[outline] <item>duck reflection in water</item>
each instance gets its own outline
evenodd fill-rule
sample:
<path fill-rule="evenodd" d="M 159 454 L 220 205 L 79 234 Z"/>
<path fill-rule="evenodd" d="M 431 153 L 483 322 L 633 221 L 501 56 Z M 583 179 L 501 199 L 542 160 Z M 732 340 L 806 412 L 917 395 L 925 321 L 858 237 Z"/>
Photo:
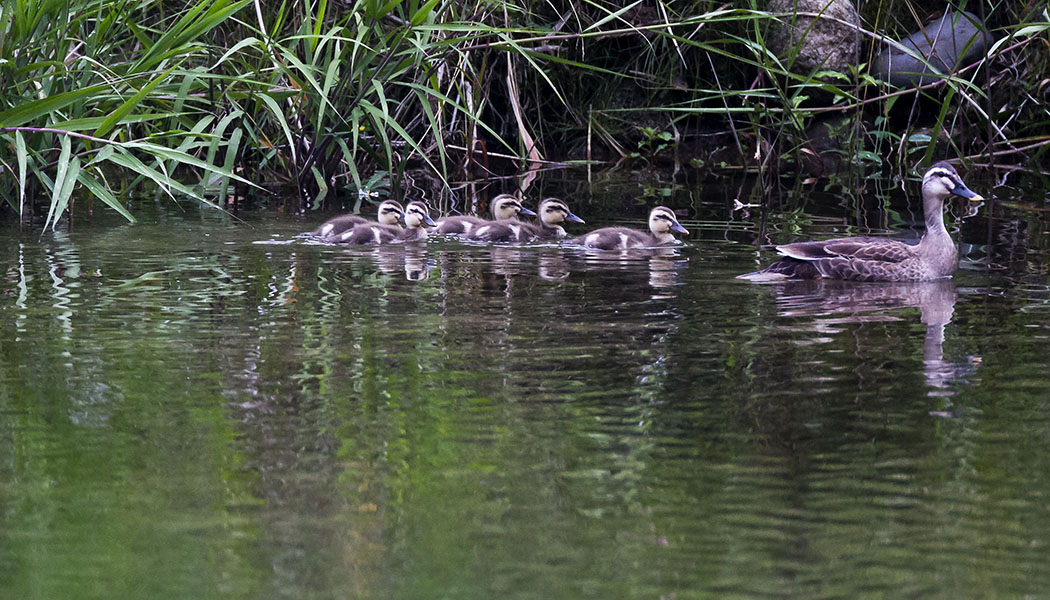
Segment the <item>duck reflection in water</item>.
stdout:
<path fill-rule="evenodd" d="M 428 279 L 430 270 L 435 264 L 434 260 L 428 257 L 424 246 L 413 244 L 400 244 L 396 245 L 383 245 L 371 246 L 368 253 L 374 257 L 376 265 L 381 272 L 392 275 L 400 275 L 402 272 L 408 281 L 422 281 Z"/>
<path fill-rule="evenodd" d="M 655 248 L 637 248 L 620 251 L 608 251 L 589 249 L 583 251 L 584 265 L 581 270 L 596 270 L 634 272 L 643 272 L 648 275 L 650 287 L 657 289 L 666 289 L 674 287 L 680 283 L 679 273 L 688 261 L 676 247 L 657 247 Z"/>
<path fill-rule="evenodd" d="M 903 308 L 920 308 L 920 321 L 926 326 L 923 348 L 924 375 L 928 389 L 927 395 L 933 397 L 951 397 L 954 393 L 951 388 L 958 383 L 967 383 L 980 362 L 980 357 L 970 357 L 956 362 L 945 360 L 943 350 L 945 327 L 952 319 L 958 294 L 955 282 L 948 278 L 927 282 L 871 283 L 857 283 L 832 280 L 797 280 L 769 286 L 776 297 L 778 315 L 791 317 L 806 316 L 819 317 L 813 321 L 813 329 L 819 333 L 837 332 L 840 324 L 902 320 L 886 311 Z M 949 413 L 930 411 L 937 416 L 956 416 Z"/>

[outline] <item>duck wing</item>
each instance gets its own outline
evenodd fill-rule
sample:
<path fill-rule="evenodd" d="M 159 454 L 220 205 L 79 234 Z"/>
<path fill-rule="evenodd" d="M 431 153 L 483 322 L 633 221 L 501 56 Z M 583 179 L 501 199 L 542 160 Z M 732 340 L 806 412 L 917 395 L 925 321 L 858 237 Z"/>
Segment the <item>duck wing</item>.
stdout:
<path fill-rule="evenodd" d="M 603 250 L 623 250 L 642 247 L 653 244 L 650 236 L 633 229 L 622 227 L 610 227 L 598 229 L 574 239 L 572 243 Z"/>
<path fill-rule="evenodd" d="M 434 232 L 440 234 L 467 234 L 478 227 L 487 223 L 487 220 L 478 217 L 466 215 L 443 218 L 437 221 Z"/>
<path fill-rule="evenodd" d="M 337 235 L 349 230 L 358 225 L 371 222 L 364 217 L 357 215 L 343 215 L 329 220 L 316 229 L 310 232 L 310 235 L 325 238 Z"/>
<path fill-rule="evenodd" d="M 375 223 L 356 226 L 352 229 L 334 237 L 329 237 L 328 241 L 340 243 L 356 245 L 389 243 L 398 237 L 402 231 L 399 227 Z"/>
<path fill-rule="evenodd" d="M 468 239 L 487 242 L 517 242 L 530 240 L 535 234 L 533 225 L 514 221 L 495 221 L 488 222 L 467 234 Z"/>
<path fill-rule="evenodd" d="M 788 257 L 805 261 L 817 261 L 836 258 L 851 259 L 851 261 L 870 261 L 884 263 L 899 263 L 915 256 L 915 247 L 899 241 L 885 238 L 869 237 L 857 237 L 808 242 L 802 242 L 777 246 L 777 251 Z"/>

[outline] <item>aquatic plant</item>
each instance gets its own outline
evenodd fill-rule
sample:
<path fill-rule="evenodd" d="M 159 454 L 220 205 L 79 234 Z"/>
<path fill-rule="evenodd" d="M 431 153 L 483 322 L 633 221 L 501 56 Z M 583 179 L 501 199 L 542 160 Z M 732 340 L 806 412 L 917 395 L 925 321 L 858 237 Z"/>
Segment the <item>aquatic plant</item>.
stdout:
<path fill-rule="evenodd" d="M 143 181 L 164 194 L 222 209 L 240 200 L 255 185 L 288 184 L 297 192 L 302 209 L 321 205 L 332 192 L 364 202 L 382 195 L 403 196 L 409 187 L 441 188 L 451 181 L 577 161 L 661 161 L 768 172 L 804 171 L 808 160 L 838 155 L 844 163 L 905 169 L 948 153 L 989 165 L 1041 164 L 1050 145 L 1045 108 L 1050 92 L 1050 14 L 1020 0 L 971 2 L 964 8 L 986 16 L 999 39 L 985 58 L 907 92 L 873 79 L 863 63 L 850 72 L 794 73 L 788 57 L 773 54 L 765 41 L 770 23 L 787 18 L 755 0 L 737 6 L 705 0 L 616 6 L 595 2 L 441 2 L 434 0 L 260 2 L 256 0 L 12 0 L 0 5 L 0 142 L 0 197 L 21 216 L 46 208 L 44 227 L 54 226 L 77 197 L 96 198 L 131 220 L 127 200 Z M 866 24 L 859 32 L 868 45 L 887 34 L 899 39 L 939 9 L 904 0 L 867 3 Z M 827 114 L 841 117 L 825 126 L 838 145 L 823 149 L 813 146 L 813 126 Z"/>

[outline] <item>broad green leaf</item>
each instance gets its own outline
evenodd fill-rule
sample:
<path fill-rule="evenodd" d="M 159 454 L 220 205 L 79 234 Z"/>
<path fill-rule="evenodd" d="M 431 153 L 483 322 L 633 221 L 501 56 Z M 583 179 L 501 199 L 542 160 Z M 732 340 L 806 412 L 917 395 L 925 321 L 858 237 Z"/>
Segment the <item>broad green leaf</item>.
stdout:
<path fill-rule="evenodd" d="M 81 162 L 79 157 L 73 157 L 71 161 L 59 188 L 61 191 L 58 197 L 58 205 L 55 211 L 54 221 L 51 223 L 53 232 L 58 220 L 68 207 L 69 201 L 81 171 Z"/>
<path fill-rule="evenodd" d="M 292 155 L 293 164 L 298 164 L 296 149 L 296 145 L 292 135 L 291 129 L 288 124 L 283 111 L 273 98 L 266 94 L 260 94 L 259 96 L 267 107 L 273 114 L 278 123 L 282 129 L 288 142 L 290 151 Z"/>
<path fill-rule="evenodd" d="M 69 171 L 71 152 L 71 142 L 68 135 L 63 135 L 60 139 L 61 149 L 57 164 L 56 175 L 54 181 L 49 209 L 44 226 L 45 231 L 50 224 L 53 230 L 53 226 L 61 215 L 57 210 L 66 182 L 66 175 Z"/>
<path fill-rule="evenodd" d="M 329 188 L 324 177 L 316 167 L 310 167 L 319 191 L 314 200 L 315 205 L 320 205 L 329 193 Z"/>
<path fill-rule="evenodd" d="M 115 127 L 119 124 L 123 117 L 137 107 L 141 101 L 149 95 L 152 90 L 169 76 L 178 66 L 173 66 L 163 73 L 150 81 L 116 110 L 108 116 L 94 133 L 95 137 L 105 137 Z"/>
<path fill-rule="evenodd" d="M 85 170 L 81 170 L 78 180 L 86 188 L 97 198 L 124 217 L 130 222 L 137 222 L 133 216 L 113 195 L 108 188 L 93 177 L 88 174 Z"/>
<path fill-rule="evenodd" d="M 415 27 L 420 25 L 425 21 L 432 11 L 434 6 L 437 4 L 438 0 L 428 0 L 425 4 L 418 9 L 412 16 L 410 20 L 411 26 Z"/>
<path fill-rule="evenodd" d="M 19 172 L 19 218 L 21 219 L 24 212 L 24 208 L 25 192 L 27 176 L 27 152 L 25 142 L 21 131 L 15 131 L 15 137 L 16 155 Z"/>
<path fill-rule="evenodd" d="M 99 93 L 110 89 L 108 85 L 99 85 L 72 91 L 65 92 L 19 104 L 0 113 L 0 127 L 18 127 L 35 120 L 44 115 L 63 109 L 76 102 L 94 96 Z"/>

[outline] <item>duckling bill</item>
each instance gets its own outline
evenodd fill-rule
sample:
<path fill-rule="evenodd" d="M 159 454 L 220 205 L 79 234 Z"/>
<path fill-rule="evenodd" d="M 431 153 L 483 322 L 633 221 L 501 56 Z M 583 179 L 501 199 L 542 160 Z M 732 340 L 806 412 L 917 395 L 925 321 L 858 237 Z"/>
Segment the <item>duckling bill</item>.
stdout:
<path fill-rule="evenodd" d="M 957 249 L 944 225 L 943 212 L 944 202 L 951 194 L 976 202 L 984 199 L 965 185 L 956 170 L 945 160 L 930 166 L 923 178 L 922 191 L 926 231 L 917 245 L 910 245 L 894 239 L 871 237 L 840 238 L 820 241 L 801 242 L 777 246 L 776 250 L 785 257 L 758 271 L 737 277 L 754 281 L 772 281 L 790 279 L 832 279 L 858 281 L 880 281 L 884 282 L 927 281 L 950 277 L 958 265 Z"/>

